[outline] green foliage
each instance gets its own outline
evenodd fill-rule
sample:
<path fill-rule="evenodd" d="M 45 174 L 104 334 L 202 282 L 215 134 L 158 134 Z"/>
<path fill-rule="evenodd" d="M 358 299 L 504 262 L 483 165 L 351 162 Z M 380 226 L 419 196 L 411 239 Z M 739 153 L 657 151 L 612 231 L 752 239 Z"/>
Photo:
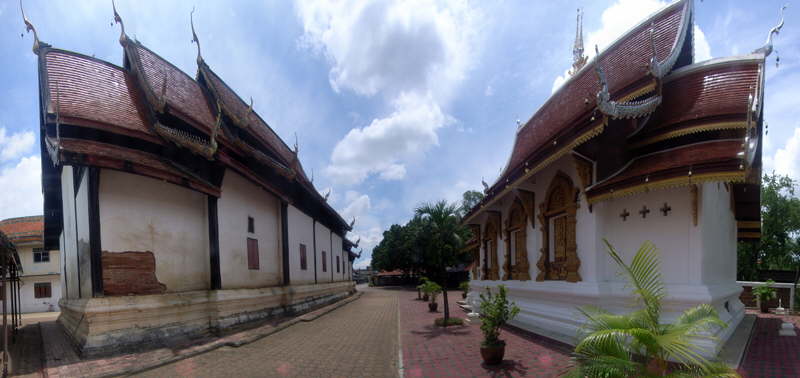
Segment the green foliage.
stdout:
<path fill-rule="evenodd" d="M 470 286 L 469 281 L 464 281 L 459 284 L 459 290 L 460 290 L 466 294 L 470 291 L 469 290 Z"/>
<path fill-rule="evenodd" d="M 428 294 L 430 299 L 431 303 L 436 302 L 437 295 L 442 291 L 442 287 L 436 283 L 432 281 L 426 281 L 420 285 L 420 289 L 421 289 L 423 293 Z"/>
<path fill-rule="evenodd" d="M 462 200 L 459 210 L 459 215 L 463 217 L 465 215 L 473 208 L 479 204 L 483 199 L 485 195 L 481 192 L 472 190 L 469 190 L 463 193 Z"/>
<path fill-rule="evenodd" d="M 758 280 L 757 270 L 791 270 L 800 264 L 800 201 L 797 190 L 799 183 L 786 176 L 781 176 L 774 174 L 763 176 L 761 191 L 761 216 L 762 220 L 760 241 L 756 242 L 739 244 L 738 252 L 737 277 L 743 280 Z"/>
<path fill-rule="evenodd" d="M 777 298 L 777 293 L 776 289 L 771 286 L 776 282 L 770 279 L 765 282 L 765 283 L 754 288 L 752 290 L 753 295 L 762 303 Z"/>
<path fill-rule="evenodd" d="M 581 338 L 574 351 L 575 365 L 569 375 L 575 377 L 623 377 L 662 376 L 673 370 L 670 375 L 683 376 L 737 377 L 737 373 L 723 364 L 709 361 L 702 357 L 691 340 L 699 338 L 714 338 L 703 333 L 713 327 L 727 327 L 726 323 L 722 322 L 712 306 L 705 304 L 687 310 L 672 324 L 661 323 L 661 303 L 667 293 L 661 280 L 657 250 L 651 242 L 645 242 L 627 265 L 612 246 L 605 240 L 610 258 L 621 268 L 621 275 L 626 277 L 640 308 L 630 313 L 618 315 L 597 307 L 584 307 L 579 310 L 587 320 L 582 327 Z M 674 369 L 668 369 L 668 360 L 678 361 L 679 366 Z"/>
<path fill-rule="evenodd" d="M 483 346 L 489 347 L 492 346 L 504 345 L 503 341 L 499 339 L 500 328 L 515 317 L 519 313 L 520 309 L 513 302 L 509 302 L 507 298 L 507 290 L 504 285 L 498 285 L 497 294 L 493 294 L 489 288 L 486 289 L 486 294 L 481 294 L 480 312 L 481 316 L 481 330 L 484 336 Z"/>
<path fill-rule="evenodd" d="M 447 321 L 446 322 L 444 318 L 436 318 L 435 321 L 435 326 L 440 326 L 463 325 L 463 318 L 452 317 L 447 319 Z"/>

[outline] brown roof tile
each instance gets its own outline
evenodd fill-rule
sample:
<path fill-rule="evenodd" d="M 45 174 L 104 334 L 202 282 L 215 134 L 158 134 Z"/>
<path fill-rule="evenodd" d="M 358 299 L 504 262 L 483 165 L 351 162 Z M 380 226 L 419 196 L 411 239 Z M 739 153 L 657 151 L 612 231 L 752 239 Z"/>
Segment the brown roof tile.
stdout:
<path fill-rule="evenodd" d="M 590 61 L 579 73 L 554 93 L 518 132 L 510 159 L 498 183 L 504 182 L 507 175 L 522 165 L 529 156 L 552 140 L 560 133 L 573 126 L 577 120 L 596 107 L 596 93 L 600 90 L 594 67 L 595 61 Z M 653 52 L 650 40 L 650 22 L 644 22 L 600 54 L 599 59 L 606 74 L 610 92 L 617 93 L 640 81 L 648 75 L 648 65 Z M 677 5 L 669 7 L 652 17 L 657 58 L 662 62 L 672 53 L 682 22 L 689 23 L 683 17 L 685 7 L 691 6 L 691 2 L 685 1 Z"/>
<path fill-rule="evenodd" d="M 13 218 L 0 221 L 0 232 L 5 233 L 9 240 L 13 243 L 41 242 L 43 239 L 44 223 L 43 216 L 30 216 L 28 217 Z"/>
<path fill-rule="evenodd" d="M 138 43 L 134 43 L 133 48 L 135 48 L 140 61 L 145 80 L 155 97 L 160 98 L 166 81 L 166 87 L 165 98 L 170 112 L 204 132 L 209 132 L 215 123 L 215 119 L 198 83 L 182 71 L 164 59 Z"/>
<path fill-rule="evenodd" d="M 141 106 L 136 99 L 134 79 L 120 67 L 80 54 L 58 50 L 48 50 L 44 57 L 45 70 L 48 87 L 49 113 L 58 115 L 62 123 L 71 123 L 103 129 L 110 129 L 149 140 L 159 140 L 150 132 L 147 122 L 141 114 Z"/>

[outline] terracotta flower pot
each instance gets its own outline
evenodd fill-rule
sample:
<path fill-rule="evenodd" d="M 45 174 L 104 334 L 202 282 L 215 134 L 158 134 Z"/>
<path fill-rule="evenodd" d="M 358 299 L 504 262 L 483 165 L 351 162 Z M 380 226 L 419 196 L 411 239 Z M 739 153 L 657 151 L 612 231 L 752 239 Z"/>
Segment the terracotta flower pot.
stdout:
<path fill-rule="evenodd" d="M 424 301 L 428 301 L 429 299 L 429 295 L 427 294 L 423 294 L 422 298 Z"/>
<path fill-rule="evenodd" d="M 466 299 L 467 295 L 467 293 L 462 293 L 462 299 Z"/>
<path fill-rule="evenodd" d="M 502 342 L 496 345 L 490 346 L 481 346 L 481 355 L 486 365 L 495 365 L 500 364 L 503 360 L 505 348 L 505 344 L 506 343 Z"/>
<path fill-rule="evenodd" d="M 762 313 L 769 313 L 769 307 L 767 301 L 759 301 L 760 311 Z"/>
<path fill-rule="evenodd" d="M 430 302 L 428 303 L 429 311 L 432 312 L 436 312 L 438 307 L 438 302 Z"/>

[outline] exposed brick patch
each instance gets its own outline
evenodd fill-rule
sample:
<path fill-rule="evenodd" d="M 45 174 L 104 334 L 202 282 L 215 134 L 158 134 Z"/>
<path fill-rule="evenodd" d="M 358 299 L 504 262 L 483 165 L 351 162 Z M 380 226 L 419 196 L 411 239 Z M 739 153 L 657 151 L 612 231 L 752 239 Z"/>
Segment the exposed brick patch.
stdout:
<path fill-rule="evenodd" d="M 166 292 L 166 286 L 158 281 L 155 272 L 155 258 L 153 253 L 149 251 L 141 252 L 132 251 L 122 252 L 114 252 L 102 251 L 103 284 L 104 294 L 108 296 L 130 295 L 160 294 Z"/>

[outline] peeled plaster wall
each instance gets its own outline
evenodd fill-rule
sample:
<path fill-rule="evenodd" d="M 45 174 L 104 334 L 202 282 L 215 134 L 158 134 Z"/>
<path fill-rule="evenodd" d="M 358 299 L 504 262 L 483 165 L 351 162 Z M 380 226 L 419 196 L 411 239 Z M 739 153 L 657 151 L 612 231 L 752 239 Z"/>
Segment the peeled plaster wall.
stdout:
<path fill-rule="evenodd" d="M 151 251 L 155 258 L 157 280 L 166 285 L 166 292 L 175 292 L 209 289 L 209 247 L 207 213 L 207 197 L 203 194 L 165 182 L 141 176 L 105 169 L 100 173 L 99 196 L 101 247 L 106 252 Z"/>
<path fill-rule="evenodd" d="M 330 230 L 323 225 L 317 222 L 315 228 L 317 251 L 317 265 L 318 283 L 332 282 L 335 274 L 335 259 L 332 259 L 332 238 Z M 327 270 L 323 272 L 322 257 L 322 251 L 325 251 L 326 258 Z"/>
<path fill-rule="evenodd" d="M 220 264 L 222 289 L 243 288 L 255 288 L 282 284 L 282 264 L 280 212 L 280 202 L 278 198 L 254 185 L 235 172 L 228 170 L 224 177 L 221 196 L 218 202 Z M 259 259 L 259 270 L 248 269 L 247 238 L 258 239 Z M 254 218 L 254 233 L 248 233 L 248 217 Z"/>
<path fill-rule="evenodd" d="M 80 298 L 79 283 L 78 255 L 77 248 L 77 237 L 75 213 L 75 198 L 74 191 L 73 170 L 72 166 L 62 166 L 61 178 L 63 211 L 63 244 L 62 251 L 65 261 L 65 278 L 67 282 L 66 298 L 73 299 Z"/>
<path fill-rule="evenodd" d="M 92 281 L 90 247 L 89 205 L 88 190 L 88 172 L 83 172 L 75 199 L 75 211 L 77 231 L 77 247 L 80 275 L 80 289 L 82 298 L 88 298 L 92 297 Z"/>
<path fill-rule="evenodd" d="M 303 284 L 312 284 L 315 282 L 314 271 L 314 248 L 313 219 L 292 205 L 287 205 L 287 212 L 288 234 L 289 244 L 290 280 L 292 285 Z M 300 244 L 304 244 L 306 247 L 307 269 L 302 271 L 300 261 Z M 321 265 L 318 261 L 317 268 L 321 271 Z"/>

